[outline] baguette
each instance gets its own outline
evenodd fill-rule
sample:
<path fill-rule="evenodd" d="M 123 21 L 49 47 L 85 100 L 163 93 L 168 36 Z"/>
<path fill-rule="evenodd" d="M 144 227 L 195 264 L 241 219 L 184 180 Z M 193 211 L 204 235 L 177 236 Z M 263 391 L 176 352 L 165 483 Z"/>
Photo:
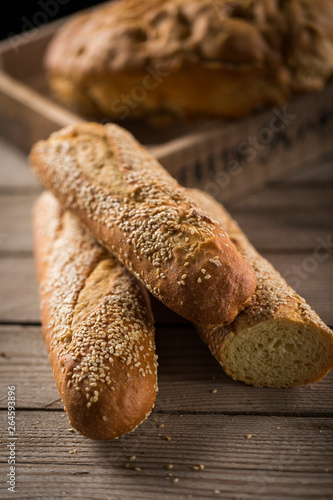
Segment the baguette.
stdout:
<path fill-rule="evenodd" d="M 62 208 L 51 193 L 44 192 L 37 201 L 34 208 L 34 223 L 35 255 L 38 279 L 40 286 L 42 329 L 56 383 L 72 426 L 89 439 L 104 440 L 116 438 L 134 430 L 148 415 L 154 406 L 157 389 L 157 366 L 155 352 L 153 320 L 147 292 L 126 270 L 116 259 L 106 253 L 72 214 Z"/>
<path fill-rule="evenodd" d="M 228 323 L 244 308 L 255 290 L 255 275 L 251 267 L 236 249 L 220 226 L 195 204 L 186 192 L 130 133 L 115 124 L 84 123 L 65 128 L 55 133 L 46 141 L 39 141 L 32 149 L 30 160 L 34 172 L 39 181 L 57 197 L 63 205 L 72 210 L 89 229 L 102 246 L 116 256 L 121 263 L 145 285 L 148 290 L 172 310 L 189 320 L 211 326 L 216 326 Z"/>
<path fill-rule="evenodd" d="M 255 271 L 257 280 L 257 287 L 250 304 L 237 317 L 230 325 L 212 329 L 197 325 L 197 330 L 227 374 L 234 379 L 256 386 L 281 387 L 292 387 L 316 382 L 323 378 L 333 366 L 333 333 L 310 307 L 286 282 L 270 263 L 255 250 L 237 224 L 222 206 L 209 196 L 199 190 L 190 190 L 191 195 L 226 230 L 236 247 Z"/>

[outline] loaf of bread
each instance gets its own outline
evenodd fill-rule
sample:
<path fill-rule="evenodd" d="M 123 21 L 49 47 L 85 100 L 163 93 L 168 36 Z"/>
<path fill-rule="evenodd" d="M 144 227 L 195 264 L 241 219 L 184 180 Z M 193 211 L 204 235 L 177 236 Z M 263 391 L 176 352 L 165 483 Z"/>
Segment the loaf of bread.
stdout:
<path fill-rule="evenodd" d="M 120 262 L 145 285 L 148 290 L 171 309 L 187 319 L 197 323 L 214 326 L 230 323 L 246 305 L 254 292 L 256 283 L 254 271 L 237 250 L 221 227 L 214 221 L 190 198 L 188 194 L 129 132 L 113 124 L 104 125 L 90 122 L 67 127 L 51 135 L 48 140 L 38 142 L 32 149 L 30 160 L 34 172 L 39 181 L 57 197 L 63 205 L 72 210 L 90 230 L 99 243 L 117 257 Z"/>
<path fill-rule="evenodd" d="M 35 257 L 40 288 L 42 329 L 56 383 L 72 426 L 89 439 L 104 440 L 117 438 L 133 430 L 146 418 L 153 408 L 157 391 L 157 365 L 155 351 L 153 320 L 147 292 L 116 259 L 105 252 L 89 233 L 69 211 L 65 211 L 51 193 L 44 192 L 37 201 L 34 210 Z"/>
<path fill-rule="evenodd" d="M 116 121 L 126 118 L 158 118 L 166 114 L 184 119 L 243 116 L 256 108 L 281 104 L 298 92 L 321 90 L 333 73 L 333 2 L 329 0 L 234 0 L 122 0 L 107 3 L 91 11 L 79 13 L 61 27 L 49 45 L 45 58 L 45 69 L 50 86 L 55 96 L 67 105 L 84 113 L 99 113 Z"/>
<path fill-rule="evenodd" d="M 236 380 L 257 386 L 280 387 L 291 387 L 318 382 L 333 366 L 333 333 L 303 299 L 290 287 L 272 265 L 255 250 L 237 224 L 218 202 L 201 191 L 191 189 L 191 195 L 226 230 L 235 245 L 255 271 L 257 280 L 257 287 L 250 304 L 237 317 L 230 325 L 214 329 L 210 329 L 197 325 L 199 333 L 227 374 Z"/>

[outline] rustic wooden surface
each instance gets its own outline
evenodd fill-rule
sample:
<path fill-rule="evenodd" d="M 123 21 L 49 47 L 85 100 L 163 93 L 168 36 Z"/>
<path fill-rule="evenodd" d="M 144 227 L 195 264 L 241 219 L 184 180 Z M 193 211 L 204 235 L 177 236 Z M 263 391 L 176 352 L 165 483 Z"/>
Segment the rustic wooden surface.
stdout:
<path fill-rule="evenodd" d="M 116 441 L 100 443 L 90 441 L 71 430 L 55 385 L 40 330 L 38 294 L 33 258 L 31 227 L 31 207 L 40 190 L 29 171 L 25 157 L 4 142 L 0 141 L 0 453 L 0 498 L 35 499 L 77 498 L 106 500 L 147 499 L 155 500 L 210 499 L 238 500 L 257 499 L 333 499 L 333 372 L 316 385 L 286 390 L 247 387 L 227 377 L 189 323 L 153 301 L 157 329 L 156 340 L 159 357 L 159 391 L 154 412 L 135 432 Z M 316 165 L 227 206 L 258 249 L 295 285 L 295 269 L 301 270 L 303 278 L 298 278 L 297 289 L 329 326 L 333 326 L 333 251 L 332 247 L 333 161 Z M 16 494 L 7 491 L 8 457 L 7 387 L 15 384 L 17 401 L 16 420 Z M 320 251 L 328 257 L 320 262 L 314 261 L 314 250 L 324 242 L 329 244 Z M 205 469 L 196 470 L 201 463 Z"/>

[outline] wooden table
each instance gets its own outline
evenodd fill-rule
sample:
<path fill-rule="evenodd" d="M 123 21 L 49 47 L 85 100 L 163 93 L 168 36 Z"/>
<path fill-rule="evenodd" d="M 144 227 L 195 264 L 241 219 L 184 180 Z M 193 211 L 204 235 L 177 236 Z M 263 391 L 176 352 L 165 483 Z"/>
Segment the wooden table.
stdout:
<path fill-rule="evenodd" d="M 112 442 L 92 442 L 71 429 L 58 394 L 41 335 L 38 293 L 32 252 L 31 207 L 40 190 L 29 171 L 25 157 L 5 143 L 1 143 L 0 220 L 0 327 L 1 475 L 0 498 L 67 499 L 75 498 L 111 500 L 217 499 L 333 499 L 333 372 L 315 386 L 277 390 L 250 387 L 227 378 L 189 323 L 154 303 L 159 361 L 159 391 L 154 412 L 134 433 Z M 329 325 L 333 326 L 333 265 L 332 234 L 333 163 L 328 161 L 291 176 L 283 182 L 271 184 L 263 190 L 227 206 L 257 248 L 281 271 Z M 9 444 L 7 408 L 7 389 L 14 384 L 17 398 L 15 446 L 16 460 L 16 494 L 7 491 Z M 326 243 L 321 252 L 327 259 L 316 261 L 314 250 Z"/>

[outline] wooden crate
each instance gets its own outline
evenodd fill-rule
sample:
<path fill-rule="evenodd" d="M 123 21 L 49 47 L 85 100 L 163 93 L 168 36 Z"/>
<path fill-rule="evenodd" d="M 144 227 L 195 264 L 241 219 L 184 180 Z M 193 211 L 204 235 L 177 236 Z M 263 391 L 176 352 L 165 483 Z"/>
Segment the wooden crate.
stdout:
<path fill-rule="evenodd" d="M 140 141 L 146 144 L 161 162 L 183 185 L 199 187 L 223 202 L 242 196 L 252 190 L 261 187 L 270 180 L 279 178 L 283 173 L 311 162 L 322 161 L 325 157 L 333 155 L 333 83 L 329 83 L 323 91 L 300 96 L 281 108 L 266 109 L 242 119 L 227 121 L 220 120 L 190 125 L 179 125 L 158 130 L 141 123 L 120 122 L 123 127 L 130 129 Z M 0 42 L 0 134 L 8 139 L 27 153 L 35 141 L 48 137 L 51 132 L 69 124 L 85 120 L 85 116 L 79 116 L 55 102 L 49 94 L 42 64 L 44 51 L 52 36 L 65 19 L 47 25 Z M 154 145 L 146 138 L 154 137 Z"/>

